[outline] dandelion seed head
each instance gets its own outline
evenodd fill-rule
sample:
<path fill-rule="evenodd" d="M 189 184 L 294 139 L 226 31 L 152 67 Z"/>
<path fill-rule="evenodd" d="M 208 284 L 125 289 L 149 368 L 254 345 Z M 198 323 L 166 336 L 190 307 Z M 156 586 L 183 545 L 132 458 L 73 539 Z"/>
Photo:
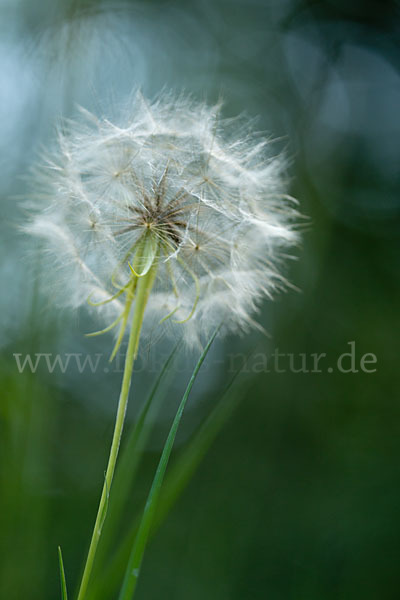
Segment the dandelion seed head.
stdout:
<path fill-rule="evenodd" d="M 156 269 L 155 282 L 146 308 L 145 321 L 148 331 L 156 326 L 178 331 L 191 346 L 197 344 L 222 322 L 225 331 L 245 330 L 256 325 L 253 316 L 262 299 L 285 285 L 280 270 L 281 257 L 297 240 L 295 203 L 286 195 L 283 158 L 269 156 L 270 144 L 251 134 L 249 124 L 238 119 L 221 120 L 220 106 L 211 107 L 182 97 L 162 96 L 150 103 L 138 93 L 119 123 L 97 118 L 84 112 L 79 120 L 68 122 L 58 133 L 57 145 L 36 172 L 32 219 L 25 229 L 41 239 L 45 257 L 49 264 L 46 270 L 55 287 L 51 294 L 62 304 L 77 307 L 92 299 L 93 309 L 104 313 L 105 321 L 113 312 L 116 318 L 123 308 L 123 295 L 134 271 L 138 276 L 151 266 Z"/>

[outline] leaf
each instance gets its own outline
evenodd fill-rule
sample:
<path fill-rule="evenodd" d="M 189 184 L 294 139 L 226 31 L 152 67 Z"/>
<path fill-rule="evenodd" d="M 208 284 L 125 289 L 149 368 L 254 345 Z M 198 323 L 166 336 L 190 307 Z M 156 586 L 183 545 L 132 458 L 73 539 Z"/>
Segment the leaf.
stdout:
<path fill-rule="evenodd" d="M 232 386 L 236 380 L 239 373 L 236 373 L 231 379 L 216 406 L 196 433 L 191 441 L 184 449 L 181 455 L 174 464 L 172 469 L 165 481 L 160 499 L 151 534 L 159 527 L 185 488 L 224 424 L 231 415 L 237 406 L 242 395 L 236 392 L 233 396 L 231 390 Z"/>
<path fill-rule="evenodd" d="M 221 429 L 238 405 L 242 397 L 240 390 L 235 390 L 232 395 L 232 387 L 242 372 L 239 370 L 232 376 L 220 398 L 210 414 L 200 427 L 173 466 L 165 482 L 154 522 L 152 534 L 159 527 L 189 481 L 198 466 Z M 255 348 L 246 358 L 243 367 L 245 367 L 256 350 Z"/>
<path fill-rule="evenodd" d="M 164 482 L 150 534 L 150 538 L 154 535 L 172 508 L 187 484 L 190 480 L 207 451 L 232 413 L 236 408 L 242 397 L 241 389 L 245 382 L 237 389 L 232 392 L 232 386 L 242 371 L 235 373 L 216 403 L 212 411 L 177 458 Z M 96 589 L 98 595 L 90 595 L 90 600 L 97 600 L 101 598 L 108 598 L 112 596 L 121 576 L 121 565 L 127 561 L 139 527 L 139 516 L 134 515 L 128 527 L 125 528 L 126 533 L 106 568 L 101 571 L 96 579 Z M 245 364 L 252 357 L 252 352 L 247 358 Z"/>
<path fill-rule="evenodd" d="M 160 460 L 147 500 L 145 507 L 139 526 L 138 532 L 132 548 L 119 597 L 119 600 L 131 600 L 134 594 L 140 571 L 141 564 L 146 547 L 153 522 L 163 480 L 177 432 L 186 403 L 197 375 L 214 340 L 218 332 L 218 328 L 211 337 L 196 365 L 185 392 L 180 403 L 165 444 L 163 450 Z"/>
<path fill-rule="evenodd" d="M 65 574 L 62 555 L 61 547 L 59 545 L 58 547 L 59 566 L 60 572 L 61 594 L 61 599 L 64 600 L 68 600 L 66 582 Z"/>

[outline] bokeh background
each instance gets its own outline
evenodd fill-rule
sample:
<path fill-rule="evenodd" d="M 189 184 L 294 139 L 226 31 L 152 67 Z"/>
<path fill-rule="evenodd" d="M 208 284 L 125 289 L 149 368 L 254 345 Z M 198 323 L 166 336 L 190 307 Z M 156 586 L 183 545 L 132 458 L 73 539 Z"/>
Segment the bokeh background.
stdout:
<path fill-rule="evenodd" d="M 257 355 L 230 395 L 232 407 L 204 459 L 157 532 L 146 554 L 137 597 L 179 600 L 337 599 L 390 600 L 399 597 L 400 414 L 399 393 L 400 220 L 399 169 L 400 145 L 399 2 L 364 0 L 188 0 L 117 2 L 94 0 L 0 0 L 0 251 L 0 393 L 1 397 L 0 596 L 9 600 L 59 598 L 57 544 L 61 544 L 71 593 L 78 581 L 98 500 L 113 423 L 120 373 L 37 370 L 19 373 L 13 353 L 61 352 L 106 353 L 110 340 L 83 338 L 92 324 L 85 315 L 59 314 L 52 305 L 51 294 L 41 284 L 40 254 L 17 228 L 27 218 L 21 199 L 29 196 L 28 169 L 42 148 L 50 146 L 59 117 L 75 116 L 79 104 L 98 114 L 118 106 L 137 85 L 150 97 L 164 88 L 188 93 L 211 102 L 224 98 L 224 117 L 245 111 L 289 158 L 290 193 L 299 199 L 304 219 L 303 242 L 286 273 L 296 288 L 262 307 L 259 319 L 270 337 L 259 334 L 217 343 L 198 380 L 180 431 L 175 457 L 183 455 L 198 429 L 216 405 L 231 372 L 232 352 Z M 195 361 L 181 354 L 145 450 L 137 484 L 124 513 L 125 523 L 142 504 L 181 391 Z M 152 348 L 135 379 L 137 398 L 143 398 L 162 362 Z M 315 352 L 327 354 L 319 372 L 290 371 L 287 355 L 293 353 L 296 369 Z M 335 366 L 338 356 L 354 347 L 358 372 L 341 373 Z M 286 355 L 280 371 L 264 372 L 262 360 L 277 350 Z M 358 366 L 365 353 L 376 355 L 375 373 L 364 373 Z M 137 419 L 137 403 L 131 403 L 127 426 Z M 101 585 L 96 599 L 117 597 Z M 159 349 L 164 358 L 168 352 L 167 341 Z"/>

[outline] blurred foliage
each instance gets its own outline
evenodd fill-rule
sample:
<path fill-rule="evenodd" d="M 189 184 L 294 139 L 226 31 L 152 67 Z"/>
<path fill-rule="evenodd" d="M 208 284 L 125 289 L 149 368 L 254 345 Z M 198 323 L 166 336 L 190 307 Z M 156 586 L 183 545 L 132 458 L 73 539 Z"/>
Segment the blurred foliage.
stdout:
<path fill-rule="evenodd" d="M 132 2 L 58 1 L 1 0 L 0 5 L 0 142 L 2 167 L 0 217 L 1 282 L 0 314 L 1 522 L 0 597 L 54 599 L 59 592 L 57 545 L 61 545 L 70 593 L 78 579 L 95 513 L 112 428 L 119 376 L 19 374 L 12 354 L 16 352 L 84 351 L 94 353 L 105 349 L 82 339 L 88 325 L 84 318 L 56 314 L 40 292 L 41 270 L 15 226 L 25 217 L 15 197 L 29 194 L 23 176 L 42 145 L 49 144 L 58 115 L 71 116 L 77 103 L 97 112 L 106 107 L 109 112 L 137 85 L 150 95 L 166 86 L 212 100 L 224 97 L 226 117 L 245 110 L 287 151 L 293 193 L 307 218 L 302 247 L 288 275 L 298 289 L 264 306 L 260 320 L 271 336 L 228 340 L 222 347 L 184 420 L 179 451 L 183 455 L 200 423 L 208 416 L 229 368 L 229 352 L 246 352 L 258 343 L 260 353 L 326 353 L 329 365 L 355 341 L 356 356 L 374 352 L 378 360 L 376 373 L 307 373 L 249 372 L 239 407 L 232 415 L 148 549 L 137 598 L 204 599 L 333 599 L 394 600 L 398 595 L 400 473 L 398 337 L 400 288 L 399 231 L 400 86 L 399 5 L 396 1 L 209 0 Z M 131 507 L 136 509 L 144 500 L 178 397 L 173 390 L 144 457 Z M 141 394 L 155 373 L 139 373 Z"/>

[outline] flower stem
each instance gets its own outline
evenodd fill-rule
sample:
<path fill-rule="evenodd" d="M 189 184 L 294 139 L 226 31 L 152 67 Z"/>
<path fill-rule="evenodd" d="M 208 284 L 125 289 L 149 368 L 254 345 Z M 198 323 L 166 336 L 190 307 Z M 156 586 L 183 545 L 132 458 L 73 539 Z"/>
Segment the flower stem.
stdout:
<path fill-rule="evenodd" d="M 147 302 L 154 280 L 156 269 L 154 265 L 145 276 L 139 277 L 137 282 L 135 303 L 132 324 L 130 330 L 127 352 L 125 359 L 124 371 L 114 430 L 104 483 L 91 540 L 78 594 L 77 600 L 84 600 L 86 593 L 102 528 L 107 512 L 108 500 L 114 473 L 125 417 L 134 362 L 137 354 L 144 313 Z"/>

